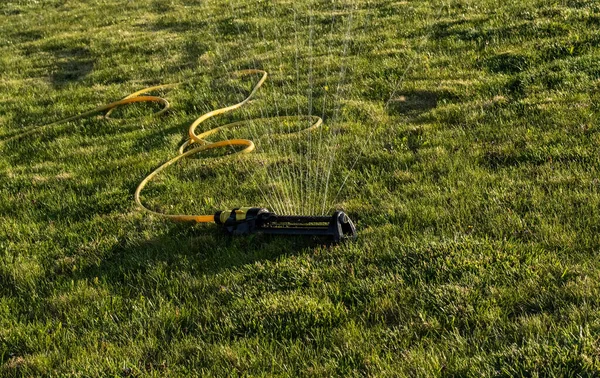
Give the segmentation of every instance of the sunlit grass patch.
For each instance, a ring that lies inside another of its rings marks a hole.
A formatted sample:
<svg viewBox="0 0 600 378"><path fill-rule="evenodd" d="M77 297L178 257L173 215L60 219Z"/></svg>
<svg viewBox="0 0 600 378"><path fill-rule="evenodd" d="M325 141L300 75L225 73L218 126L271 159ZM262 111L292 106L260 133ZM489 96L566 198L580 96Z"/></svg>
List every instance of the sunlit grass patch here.
<svg viewBox="0 0 600 378"><path fill-rule="evenodd" d="M262 375L301 376L472 376L593 376L598 374L599 285L597 255L600 245L599 33L600 7L592 1L404 1L167 1L55 1L7 1L0 5L0 139L114 101L153 84L182 83L175 88L151 93L168 99L172 109L156 118L156 104L136 104L115 110L107 120L100 114L46 129L0 148L0 376L117 376ZM242 123L207 137L209 142L244 137L257 144L253 154L239 156L229 147L206 151L176 163L150 183L142 196L148 207L167 213L208 214L240 206L265 206L275 211L320 214L343 208L357 224L360 238L350 244L324 245L310 238L285 238L260 235L232 238L212 226L176 224L141 213L132 200L136 186L147 174L177 154L192 121L203 113L244 100L258 77L240 77L231 72L253 67L270 73L267 82L245 107L201 125L199 132L234 121ZM308 132L295 133L311 125L315 117L322 117L323 125Z"/></svg>

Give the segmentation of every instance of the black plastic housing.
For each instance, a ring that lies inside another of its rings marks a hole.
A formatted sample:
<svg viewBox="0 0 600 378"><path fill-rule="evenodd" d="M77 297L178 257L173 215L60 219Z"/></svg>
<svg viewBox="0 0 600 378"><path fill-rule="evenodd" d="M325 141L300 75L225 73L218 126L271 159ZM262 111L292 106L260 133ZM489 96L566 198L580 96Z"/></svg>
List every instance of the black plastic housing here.
<svg viewBox="0 0 600 378"><path fill-rule="evenodd" d="M320 236L329 237L333 242L337 243L346 239L353 239L357 237L357 232L353 223L343 211L336 211L332 216L314 216L278 215L263 208L251 208L244 211L246 213L241 215L239 209L233 209L224 223L221 219L222 212L215 213L215 222L223 226L226 231L233 235L241 235L258 232L263 234L282 235L297 235Z"/></svg>

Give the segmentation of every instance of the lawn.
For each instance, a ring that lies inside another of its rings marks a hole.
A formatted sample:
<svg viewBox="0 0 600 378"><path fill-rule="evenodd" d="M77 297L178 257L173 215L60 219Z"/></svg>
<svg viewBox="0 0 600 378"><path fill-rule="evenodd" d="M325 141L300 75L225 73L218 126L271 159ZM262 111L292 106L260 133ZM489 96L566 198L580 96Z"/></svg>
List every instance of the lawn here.
<svg viewBox="0 0 600 378"><path fill-rule="evenodd" d="M181 83L158 93L172 104L166 113L152 117L159 107L142 103L115 110L110 121L98 114L43 129L26 137L0 143L0 375L5 376L509 376L600 376L600 48L600 4L590 0L462 0L422 1L362 0L235 1L207 0L5 0L0 5L0 141L33 127L79 114L155 84ZM134 202L134 191L143 178L177 153L191 123L205 112L243 101L260 76L235 76L235 70L265 69L270 77L248 105L198 127L202 130L243 119L247 124L207 139L250 138L258 147L251 155L212 150L183 160L151 182L141 196L148 208L171 214L208 214L240 206L263 206L282 213L325 214L343 208L357 224L359 239L334 245L310 238L257 235L230 237L213 225L181 224L142 212ZM319 130L297 134L304 122L260 117L318 115L325 121Z"/></svg>

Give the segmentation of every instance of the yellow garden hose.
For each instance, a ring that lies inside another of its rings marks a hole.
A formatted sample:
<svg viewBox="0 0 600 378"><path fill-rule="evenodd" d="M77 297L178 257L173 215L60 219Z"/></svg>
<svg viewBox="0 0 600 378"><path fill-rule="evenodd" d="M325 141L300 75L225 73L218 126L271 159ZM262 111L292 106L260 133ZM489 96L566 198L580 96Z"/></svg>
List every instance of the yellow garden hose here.
<svg viewBox="0 0 600 378"><path fill-rule="evenodd" d="M154 211L144 206L140 198L141 191L155 176L168 167L181 159L203 151L226 146L241 146L245 148L233 154L244 154L252 152L256 145L249 139L232 139L210 142L203 139L224 129L236 127L248 121L235 122L214 128L199 134L195 133L196 128L209 118L235 110L247 104L266 80L268 75L266 71L257 69L235 71L234 75L239 76L258 74L262 75L261 79L256 83L251 92L244 100L236 104L208 112L196 119L189 127L189 139L180 146L178 155L162 164L141 181L134 194L135 201L144 211L159 216L169 218L174 221L205 223L214 222L214 215L176 215L166 214ZM108 118L115 108L124 105L139 102L154 102L162 104L163 108L153 115L163 114L170 107L169 102L163 97L142 95L152 91L175 87L181 83L174 83L149 87L133 93L118 101L103 105L89 111L48 124L29 128L2 141L7 142L17 140L29 135L40 133L47 128L93 115L98 113L105 112L104 117ZM317 116L309 116L314 122L307 128L294 133L300 133L313 130L322 125L322 119ZM272 117L269 119L279 119L294 118L287 116ZM187 147L197 143L198 146L185 151Z"/></svg>

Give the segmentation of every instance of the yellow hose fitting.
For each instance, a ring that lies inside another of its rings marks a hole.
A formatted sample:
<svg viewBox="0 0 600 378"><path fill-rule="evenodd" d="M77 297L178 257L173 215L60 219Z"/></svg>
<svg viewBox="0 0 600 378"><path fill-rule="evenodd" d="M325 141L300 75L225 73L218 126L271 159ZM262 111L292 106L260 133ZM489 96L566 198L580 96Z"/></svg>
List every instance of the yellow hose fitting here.
<svg viewBox="0 0 600 378"><path fill-rule="evenodd" d="M268 211L268 210L260 208L252 207L243 207L239 208L235 208L231 210L218 211L214 216L215 223L220 224L225 224L228 220L237 222L241 222L246 220L249 213L253 216L259 213L261 210Z"/></svg>

